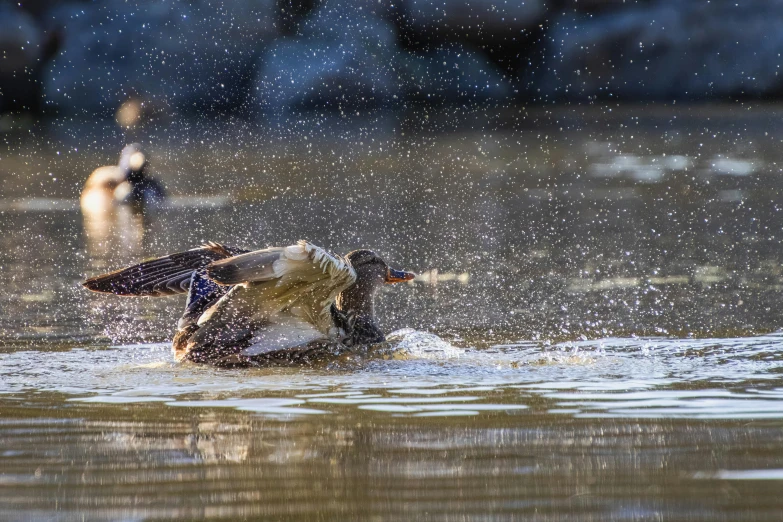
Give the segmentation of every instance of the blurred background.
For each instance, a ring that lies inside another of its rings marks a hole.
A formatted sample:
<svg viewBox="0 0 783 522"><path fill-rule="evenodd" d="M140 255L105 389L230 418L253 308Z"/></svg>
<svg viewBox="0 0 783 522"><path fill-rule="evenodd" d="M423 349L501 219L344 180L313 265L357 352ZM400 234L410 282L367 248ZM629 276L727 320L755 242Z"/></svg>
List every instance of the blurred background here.
<svg viewBox="0 0 783 522"><path fill-rule="evenodd" d="M585 102L607 100L646 101L703 101L776 100L781 94L780 64L783 47L783 1L755 0L739 3L726 0L526 0L512 1L402 0L398 1L342 0L130 1L35 0L15 2L0 1L0 113L115 118L127 127L155 114L233 114L250 119L308 108L350 109L376 107L403 109L413 104Z"/></svg>

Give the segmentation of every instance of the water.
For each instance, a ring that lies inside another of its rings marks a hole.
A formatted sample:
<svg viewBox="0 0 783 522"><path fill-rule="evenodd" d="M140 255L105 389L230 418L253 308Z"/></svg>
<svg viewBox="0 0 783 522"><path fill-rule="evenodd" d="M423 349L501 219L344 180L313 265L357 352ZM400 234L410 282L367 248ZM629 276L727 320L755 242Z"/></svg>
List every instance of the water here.
<svg viewBox="0 0 783 522"><path fill-rule="evenodd" d="M780 328L783 217L779 210L779 141L772 131L779 109L728 107L525 110L373 117L345 123L316 119L250 131L237 122L209 127L175 122L146 129L154 168L176 196L170 206L144 219L122 210L107 216L82 215L75 203L81 181L95 165L112 161L124 137L108 126L55 125L34 130L37 139L8 134L0 168L11 173L0 198L0 272L0 520L123 520L217 518L433 520L499 519L570 520L780 520L783 471L783 340ZM371 246L394 265L421 273L414 283L386 288L377 303L389 342L370 351L300 368L225 370L175 363L168 347L182 299L128 299L90 294L78 285L84 277L209 240L249 247L290 243L302 237L337 252Z"/></svg>

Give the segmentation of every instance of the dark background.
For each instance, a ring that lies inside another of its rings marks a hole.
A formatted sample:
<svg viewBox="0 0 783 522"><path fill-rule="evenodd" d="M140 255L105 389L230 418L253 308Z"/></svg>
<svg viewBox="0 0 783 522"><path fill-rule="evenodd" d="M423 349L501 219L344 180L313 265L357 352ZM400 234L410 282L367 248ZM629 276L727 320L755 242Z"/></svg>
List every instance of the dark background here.
<svg viewBox="0 0 783 522"><path fill-rule="evenodd" d="M230 114L251 120L313 108L340 111L380 107L404 110L416 105L587 102L617 99L639 101L730 101L753 99L773 100L780 98L783 42L783 2L776 0L727 1L633 0L532 0L518 1L468 0L407 0L378 2L366 0L308 0L80 1L0 1L0 113L30 113L91 118L116 116L126 127L163 114Z"/></svg>

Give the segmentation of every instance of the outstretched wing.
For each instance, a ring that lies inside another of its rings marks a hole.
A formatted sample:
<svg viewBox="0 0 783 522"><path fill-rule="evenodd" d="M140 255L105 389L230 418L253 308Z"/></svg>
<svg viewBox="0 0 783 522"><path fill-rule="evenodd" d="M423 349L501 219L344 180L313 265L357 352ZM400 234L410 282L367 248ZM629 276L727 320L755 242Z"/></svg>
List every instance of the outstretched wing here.
<svg viewBox="0 0 783 522"><path fill-rule="evenodd" d="M246 250L233 247L228 247L215 243L207 243L201 247L151 260L120 270L88 279L82 284L89 290L125 296L148 296L155 297L179 294L188 292L192 275L194 271L204 267L215 261L245 253Z"/></svg>
<svg viewBox="0 0 783 522"><path fill-rule="evenodd" d="M193 337L197 344L199 338L208 338L210 330L231 328L238 331L246 328L234 327L235 323L252 324L251 328L259 334L264 328L293 317L306 322L325 335L332 326L330 307L339 293L354 283L356 279L356 272L344 259L308 242L301 241L294 245L282 248L273 248L251 252L214 262L206 267L206 274L209 279L223 285L230 285L236 287L198 320L201 330Z"/></svg>

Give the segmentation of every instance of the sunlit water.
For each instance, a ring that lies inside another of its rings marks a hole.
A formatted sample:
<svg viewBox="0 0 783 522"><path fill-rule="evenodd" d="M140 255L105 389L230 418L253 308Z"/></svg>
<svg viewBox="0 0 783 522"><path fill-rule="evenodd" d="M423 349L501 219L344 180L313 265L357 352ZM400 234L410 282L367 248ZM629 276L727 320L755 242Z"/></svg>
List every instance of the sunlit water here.
<svg viewBox="0 0 783 522"><path fill-rule="evenodd" d="M779 520L783 504L783 342L781 312L783 218L778 210L780 147L766 132L769 115L763 110L747 120L737 109L699 113L653 112L638 126L638 113L537 112L535 129L525 119L490 117L459 124L475 132L451 133L445 115L436 131L406 122L372 123L370 131L349 127L331 140L312 130L313 148L294 135L238 136L233 150L228 127L215 137L158 133L157 170L177 197L145 220L123 210L99 217L82 215L75 204L80 182L101 151L74 152L77 129L50 129L46 143L11 138L2 159L16 175L0 202L0 271L0 520L119 520L219 518L431 520L502 519L563 520ZM249 247L289 243L302 237L340 253L361 246L375 248L394 265L421 273L416 282L385 289L377 302L389 342L370 350L305 367L225 370L175 362L168 345L183 299L128 299L90 294L78 286L83 277L209 240ZM116 151L106 144L106 163Z"/></svg>

